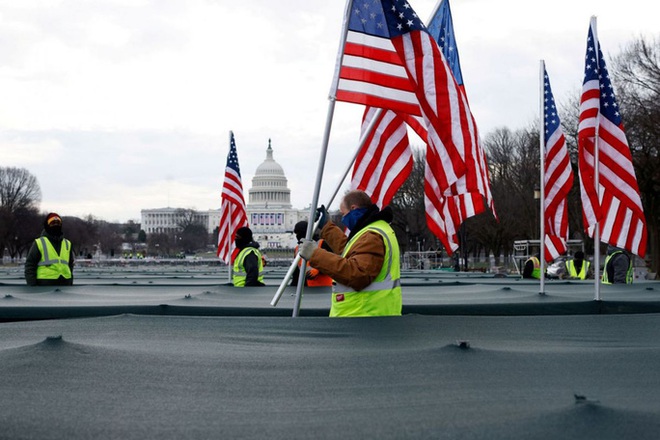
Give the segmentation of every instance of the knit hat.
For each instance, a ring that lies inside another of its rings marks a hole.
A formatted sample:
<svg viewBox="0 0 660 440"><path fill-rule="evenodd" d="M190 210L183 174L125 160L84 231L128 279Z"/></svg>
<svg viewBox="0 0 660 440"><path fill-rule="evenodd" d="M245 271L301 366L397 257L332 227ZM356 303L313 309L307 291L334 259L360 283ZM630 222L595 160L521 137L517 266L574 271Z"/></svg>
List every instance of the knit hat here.
<svg viewBox="0 0 660 440"><path fill-rule="evenodd" d="M253 239L253 235L251 229L248 227L240 227L236 232L236 238L243 241L247 243L251 242Z"/></svg>
<svg viewBox="0 0 660 440"><path fill-rule="evenodd" d="M62 220L60 216L56 213L49 213L46 218L46 219L43 225L48 227L61 226L62 224Z"/></svg>
<svg viewBox="0 0 660 440"><path fill-rule="evenodd" d="M298 222L294 227L294 233L296 236L298 240L300 240L305 237L308 226L308 222L303 220L303 221Z"/></svg>

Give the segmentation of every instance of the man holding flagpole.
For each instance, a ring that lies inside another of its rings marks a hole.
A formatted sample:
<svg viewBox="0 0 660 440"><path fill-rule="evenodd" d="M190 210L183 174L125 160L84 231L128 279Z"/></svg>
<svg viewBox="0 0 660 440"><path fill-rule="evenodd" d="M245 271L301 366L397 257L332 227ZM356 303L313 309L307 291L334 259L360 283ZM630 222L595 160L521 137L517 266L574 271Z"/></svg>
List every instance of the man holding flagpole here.
<svg viewBox="0 0 660 440"><path fill-rule="evenodd" d="M346 193L340 204L342 222L350 231L349 235L331 221L326 222L327 214L324 208L320 208L319 228L322 226L321 237L328 242L335 253L319 248L314 240L303 240L300 246L300 255L311 265L334 279L330 317L401 316L402 300L400 280L400 252L395 234L390 225L393 215L389 207L380 210L366 193L360 190L353 190Z"/></svg>

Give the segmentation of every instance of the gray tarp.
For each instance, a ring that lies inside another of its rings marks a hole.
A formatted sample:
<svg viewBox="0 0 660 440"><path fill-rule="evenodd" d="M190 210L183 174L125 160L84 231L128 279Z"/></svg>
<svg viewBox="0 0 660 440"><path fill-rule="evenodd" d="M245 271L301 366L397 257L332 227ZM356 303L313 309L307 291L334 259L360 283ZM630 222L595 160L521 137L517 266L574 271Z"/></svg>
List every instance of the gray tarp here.
<svg viewBox="0 0 660 440"><path fill-rule="evenodd" d="M118 280L114 285L106 277L100 281L80 280L80 285L58 290L44 288L30 289L6 278L0 288L0 315L7 321L7 313L33 313L42 319L52 309L60 319L0 323L0 438L71 439L104 438L147 439L271 438L414 438L657 439L660 432L660 314L636 312L657 306L660 282L604 289L605 303L617 307L593 307L590 313L576 314L585 304L594 304L588 283L558 283L548 287L549 295L538 296L538 285L510 280L409 280L404 285L404 305L415 312L392 318L336 319L312 316L290 317L258 316L255 310L290 310L292 297L288 290L277 309L268 305L276 287L241 290L199 280ZM327 313L328 293L307 289L301 307ZM244 311L247 316L175 316L150 312L172 308L190 315L208 309ZM121 314L80 319L66 318L67 310L76 310L85 317L114 308ZM124 314L132 307L144 307L148 314Z"/></svg>

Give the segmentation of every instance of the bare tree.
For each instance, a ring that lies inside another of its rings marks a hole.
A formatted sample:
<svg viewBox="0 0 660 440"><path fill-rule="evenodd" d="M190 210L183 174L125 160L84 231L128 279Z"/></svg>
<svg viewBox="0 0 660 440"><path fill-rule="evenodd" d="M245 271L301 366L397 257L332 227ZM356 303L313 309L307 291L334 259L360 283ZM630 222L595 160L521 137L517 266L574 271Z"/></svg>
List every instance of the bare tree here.
<svg viewBox="0 0 660 440"><path fill-rule="evenodd" d="M491 234L495 234L488 242L492 242L491 250L498 256L497 250L506 252L511 249L514 239L531 239L538 238L539 207L537 202L534 198L534 192L540 185L539 160L539 139L535 128L513 132L506 128L501 128L486 136L484 140L484 147L488 155L491 179L491 187L500 225L491 227Z"/></svg>
<svg viewBox="0 0 660 440"><path fill-rule="evenodd" d="M34 238L39 232L37 207L41 199L41 191L36 178L24 168L0 167L0 257L4 255L5 249L13 259L20 256L29 246Z"/></svg>
<svg viewBox="0 0 660 440"><path fill-rule="evenodd" d="M73 251L79 256L86 257L93 253L96 245L99 243L98 227L93 216L89 215L85 220L77 217L62 217L64 235L71 241Z"/></svg>
<svg viewBox="0 0 660 440"><path fill-rule="evenodd" d="M657 274L660 273L660 123L660 51L660 37L650 41L640 38L629 45L614 59L613 67L610 71L614 78L618 101L622 110L623 120L632 155L649 233L649 246L648 250L650 269Z"/></svg>
<svg viewBox="0 0 660 440"><path fill-rule="evenodd" d="M41 191L37 179L27 169L11 167L0 167L0 206L7 208L12 212L18 209L35 207L41 202Z"/></svg>
<svg viewBox="0 0 660 440"><path fill-rule="evenodd" d="M173 246L187 253L191 253L199 249L205 249L208 242L208 235L203 217L194 209L190 208L188 209L178 209L176 213L178 218L177 225L179 228L177 235L177 241Z"/></svg>
<svg viewBox="0 0 660 440"><path fill-rule="evenodd" d="M171 246L169 238L167 234L163 233L156 233L152 234L149 234L147 241L149 252L153 255L159 257L169 257L171 252Z"/></svg>

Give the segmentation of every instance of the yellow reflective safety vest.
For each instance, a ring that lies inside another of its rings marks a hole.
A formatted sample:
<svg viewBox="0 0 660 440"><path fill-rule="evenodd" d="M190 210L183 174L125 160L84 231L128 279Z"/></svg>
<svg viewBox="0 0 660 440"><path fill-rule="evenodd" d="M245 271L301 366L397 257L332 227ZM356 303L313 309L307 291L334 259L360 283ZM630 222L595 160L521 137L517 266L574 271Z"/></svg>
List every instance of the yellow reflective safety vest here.
<svg viewBox="0 0 660 440"><path fill-rule="evenodd" d="M537 257L533 256L526 261L532 261L534 266L533 265L533 270L531 274L532 277L536 279L541 279L540 261Z"/></svg>
<svg viewBox="0 0 660 440"><path fill-rule="evenodd" d="M604 267L603 274L601 280L602 284L612 284L612 280L609 280L608 270L608 265L611 261L612 257L618 254L622 254L622 251L616 251L611 254L607 256L604 263ZM634 279L633 262L631 257L628 257L629 265L626 274L625 280L627 284L632 284Z"/></svg>
<svg viewBox="0 0 660 440"><path fill-rule="evenodd" d="M382 220L378 220L358 232L346 245L342 255L346 255L357 240L364 234L368 232L376 232L382 236L385 246L385 253L383 267L373 282L361 291L357 291L347 286L338 283L333 287L332 302L329 317L356 317L379 316L400 316L402 312L402 294L400 280L400 253L395 233L389 224Z"/></svg>
<svg viewBox="0 0 660 440"><path fill-rule="evenodd" d="M580 272L578 273L575 266L574 260L567 260L565 264L568 275L573 278L578 278L585 281L590 266L590 262L583 260L582 266Z"/></svg>
<svg viewBox="0 0 660 440"><path fill-rule="evenodd" d="M251 247L246 247L239 252L234 262L232 280L234 287L245 287L247 274L244 265L244 259L249 253L253 253L257 256L259 267L258 281L263 283L263 261L261 253L257 248Z"/></svg>
<svg viewBox="0 0 660 440"><path fill-rule="evenodd" d="M66 239L62 239L61 247L59 255L48 238L42 236L35 240L37 246L41 254L41 258L37 266L36 276L37 280L55 280L60 278L60 276L66 279L71 279L73 275L69 266L71 247L70 241Z"/></svg>

